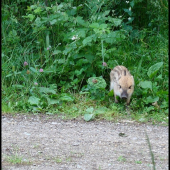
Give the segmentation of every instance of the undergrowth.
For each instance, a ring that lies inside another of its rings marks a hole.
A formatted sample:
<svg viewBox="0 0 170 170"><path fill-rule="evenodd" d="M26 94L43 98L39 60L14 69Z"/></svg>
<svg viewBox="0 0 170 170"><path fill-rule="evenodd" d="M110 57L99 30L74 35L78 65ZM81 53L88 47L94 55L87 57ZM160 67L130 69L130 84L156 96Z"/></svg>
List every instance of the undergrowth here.
<svg viewBox="0 0 170 170"><path fill-rule="evenodd" d="M93 1L85 0L81 2L72 0L60 2L51 0L43 1L36 1L16 0L12 2L6 1L2 1L2 21L1 25L2 31L2 76L1 80L2 88L2 109L3 113L19 112L24 112L44 114L57 114L65 118L73 118L82 117L87 121L95 119L105 119L112 120L116 118L132 118L141 122L146 122L150 121L154 123L161 122L168 122L168 35L168 14L167 1L144 1L146 0L118 1L113 0ZM113 93L109 91L109 74L112 68L118 65L124 65L129 69L135 80L135 89L130 106L130 116L127 112L123 100L118 104L114 104L113 97Z"/></svg>

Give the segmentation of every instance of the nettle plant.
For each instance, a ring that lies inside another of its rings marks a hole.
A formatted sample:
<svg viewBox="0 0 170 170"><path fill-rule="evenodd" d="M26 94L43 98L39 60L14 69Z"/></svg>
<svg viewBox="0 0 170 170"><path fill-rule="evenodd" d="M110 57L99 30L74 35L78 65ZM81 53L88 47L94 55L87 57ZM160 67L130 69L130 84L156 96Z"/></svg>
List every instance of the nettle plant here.
<svg viewBox="0 0 170 170"><path fill-rule="evenodd" d="M103 101L105 98L106 91L105 89L107 85L105 80L101 77L90 77L87 81L88 84L86 88L83 89L83 91L87 91L89 93L89 97L91 97L91 99L96 100L98 100Z"/></svg>
<svg viewBox="0 0 170 170"><path fill-rule="evenodd" d="M135 104L135 107L143 108L144 109L143 112L148 112L157 111L161 109L163 109L165 113L168 113L168 92L162 89L161 86L161 81L163 81L163 77L162 73L160 73L162 65L163 67L163 62L160 62L153 65L148 69L147 74L149 80L148 80L137 82L136 93L136 97L141 97L141 100L137 100ZM158 74L159 72L159 76Z"/></svg>
<svg viewBox="0 0 170 170"><path fill-rule="evenodd" d="M92 3L82 4L74 7L71 3L66 3L54 4L48 7L43 4L38 3L34 5L29 6L27 10L27 16L22 16L30 22L33 29L33 34L37 34L37 42L39 43L39 47L43 43L42 35L43 33L46 43L43 52L41 52L43 57L40 59L42 63L47 76L53 81L55 80L59 87L64 87L65 90L72 88L78 91L84 84L86 79L93 76L102 76L104 67L101 63L108 62L108 67L112 67L112 59L111 57L112 53L116 51L117 46L126 39L125 32L121 27L122 23L122 19L118 18L116 15L112 17L110 15L111 10L102 10L102 6L106 6L107 2L94 1L95 8L89 8L89 15L91 14L90 18L87 20L85 15L79 16L80 11L92 5Z"/></svg>

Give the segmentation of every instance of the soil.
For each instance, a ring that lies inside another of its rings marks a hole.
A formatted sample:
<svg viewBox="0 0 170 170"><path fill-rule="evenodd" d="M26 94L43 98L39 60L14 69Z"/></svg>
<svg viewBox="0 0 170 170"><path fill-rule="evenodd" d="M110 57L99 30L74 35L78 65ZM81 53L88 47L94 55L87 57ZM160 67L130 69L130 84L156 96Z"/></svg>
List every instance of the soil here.
<svg viewBox="0 0 170 170"><path fill-rule="evenodd" d="M146 139L146 131L150 140L155 162L156 170L164 170L168 169L168 127L155 125L144 124L140 124L133 121L124 120L120 122L113 122L103 120L86 122L82 120L62 120L54 116L26 115L17 115L13 116L5 114L6 115L2 115L2 150L1 148L2 156L2 170L149 170L153 169L152 161L148 143ZM18 159L20 162L16 163Z"/></svg>

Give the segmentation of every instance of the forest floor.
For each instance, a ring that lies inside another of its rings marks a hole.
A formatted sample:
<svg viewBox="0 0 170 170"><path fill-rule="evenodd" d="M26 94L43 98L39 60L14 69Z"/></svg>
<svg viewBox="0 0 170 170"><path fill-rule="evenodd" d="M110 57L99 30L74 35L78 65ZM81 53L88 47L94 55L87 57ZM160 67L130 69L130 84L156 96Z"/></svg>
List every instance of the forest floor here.
<svg viewBox="0 0 170 170"><path fill-rule="evenodd" d="M2 154L1 162L3 170L149 170L153 169L152 161L148 143L146 137L147 132L151 145L155 163L156 170L168 170L168 126L143 124L128 120L117 121L117 122L103 120L86 122L80 119L72 120L62 120L55 116L18 114L14 116L6 114L2 114L1 123L2 121L2 130L1 139L2 143L1 156Z"/></svg>

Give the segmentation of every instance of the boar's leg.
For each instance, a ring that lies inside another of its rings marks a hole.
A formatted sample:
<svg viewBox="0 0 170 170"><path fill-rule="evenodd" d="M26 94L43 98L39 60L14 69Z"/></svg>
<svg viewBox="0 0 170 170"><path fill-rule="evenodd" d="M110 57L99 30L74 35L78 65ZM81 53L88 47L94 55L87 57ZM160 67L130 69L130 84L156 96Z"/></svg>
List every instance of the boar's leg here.
<svg viewBox="0 0 170 170"><path fill-rule="evenodd" d="M130 100L131 96L128 96L127 100L126 104L127 103L128 106L130 104Z"/></svg>

